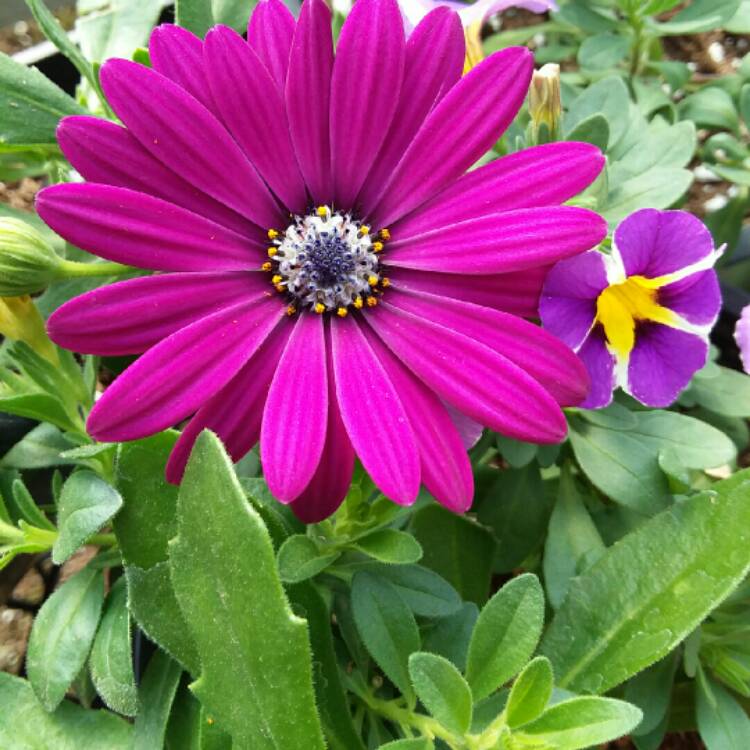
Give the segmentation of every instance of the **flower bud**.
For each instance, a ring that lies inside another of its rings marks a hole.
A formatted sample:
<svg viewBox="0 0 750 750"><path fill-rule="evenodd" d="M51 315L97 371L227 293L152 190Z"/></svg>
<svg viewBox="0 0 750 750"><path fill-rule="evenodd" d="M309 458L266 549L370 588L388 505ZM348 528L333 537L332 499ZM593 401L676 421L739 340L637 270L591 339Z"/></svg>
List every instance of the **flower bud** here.
<svg viewBox="0 0 750 750"><path fill-rule="evenodd" d="M31 297L27 295L12 297L0 297L0 335L15 341L23 341L38 353L54 364L58 364L58 358L57 351L47 335L44 322Z"/></svg>
<svg viewBox="0 0 750 750"><path fill-rule="evenodd" d="M531 117L530 132L531 141L536 145L555 141L559 138L562 115L560 84L560 65L550 63L535 71L532 78L529 95L529 108Z"/></svg>
<svg viewBox="0 0 750 750"><path fill-rule="evenodd" d="M41 234L25 221L8 217L0 217L0 297L14 297L39 291L45 288L54 278L60 263L60 258Z"/></svg>

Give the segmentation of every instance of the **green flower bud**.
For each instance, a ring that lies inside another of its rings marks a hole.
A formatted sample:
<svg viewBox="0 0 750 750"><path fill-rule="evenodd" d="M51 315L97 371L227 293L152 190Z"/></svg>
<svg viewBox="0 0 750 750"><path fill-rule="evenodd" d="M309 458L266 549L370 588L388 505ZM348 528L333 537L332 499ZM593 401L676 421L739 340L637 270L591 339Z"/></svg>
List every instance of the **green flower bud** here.
<svg viewBox="0 0 750 750"><path fill-rule="evenodd" d="M41 234L25 221L13 218L0 217L0 297L13 297L37 292L43 289L54 279L59 268L61 259Z"/></svg>
<svg viewBox="0 0 750 750"><path fill-rule="evenodd" d="M562 115L560 80L560 65L550 63L545 65L541 69L534 72L529 93L529 109L531 118L530 129L531 141L536 145L559 140Z"/></svg>

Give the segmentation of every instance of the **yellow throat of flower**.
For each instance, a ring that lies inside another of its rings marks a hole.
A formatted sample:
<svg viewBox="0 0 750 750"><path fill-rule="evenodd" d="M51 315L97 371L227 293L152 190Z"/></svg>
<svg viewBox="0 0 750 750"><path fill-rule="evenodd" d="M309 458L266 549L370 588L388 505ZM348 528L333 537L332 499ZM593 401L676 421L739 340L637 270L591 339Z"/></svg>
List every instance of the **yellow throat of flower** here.
<svg viewBox="0 0 750 750"><path fill-rule="evenodd" d="M610 285L598 296L596 321L602 325L611 348L620 356L628 356L634 347L636 322L641 321L650 321L674 326L675 317L672 311L658 304L657 290L661 284L659 279L650 279L640 276L631 276L621 283Z"/></svg>
<svg viewBox="0 0 750 750"><path fill-rule="evenodd" d="M472 23L464 29L466 46L466 53L464 67L464 75L481 62L485 58L481 36L481 31L483 23L483 18Z"/></svg>

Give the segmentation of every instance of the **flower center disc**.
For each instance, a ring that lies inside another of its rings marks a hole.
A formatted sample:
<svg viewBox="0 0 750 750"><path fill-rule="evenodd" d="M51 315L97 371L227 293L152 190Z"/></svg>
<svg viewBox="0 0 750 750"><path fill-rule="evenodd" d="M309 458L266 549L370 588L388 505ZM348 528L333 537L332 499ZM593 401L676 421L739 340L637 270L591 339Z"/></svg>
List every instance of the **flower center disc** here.
<svg viewBox="0 0 750 750"><path fill-rule="evenodd" d="M287 294L289 315L308 307L318 314L335 311L341 317L346 315L350 306L359 309L377 304L378 297L389 281L381 277L378 254L383 248L383 240L389 237L388 230L382 230L374 240L368 226L355 219L349 214L333 211L326 205L305 216L295 216L293 221L282 234L271 228L268 234L273 243L268 252L270 261L263 266L265 270L272 272L272 283L278 292Z"/></svg>

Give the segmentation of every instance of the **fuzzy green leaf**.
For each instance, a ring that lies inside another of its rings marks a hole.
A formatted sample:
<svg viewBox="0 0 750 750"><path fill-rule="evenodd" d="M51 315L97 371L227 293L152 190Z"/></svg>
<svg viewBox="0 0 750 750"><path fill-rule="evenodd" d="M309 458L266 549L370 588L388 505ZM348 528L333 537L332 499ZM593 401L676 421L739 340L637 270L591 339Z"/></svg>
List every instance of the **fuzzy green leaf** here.
<svg viewBox="0 0 750 750"><path fill-rule="evenodd" d="M139 708L135 723L133 750L150 750L163 747L164 740L171 708L182 673L181 667L165 653L157 650L151 658L139 687L138 700Z"/></svg>
<svg viewBox="0 0 750 750"><path fill-rule="evenodd" d="M550 662L544 657L537 657L528 664L517 678L511 690L506 707L506 719L509 727L514 728L521 726L537 719L544 711L551 697L553 688L553 674Z"/></svg>
<svg viewBox="0 0 750 750"><path fill-rule="evenodd" d="M277 560L279 574L282 581L289 583L298 583L314 576L321 572L340 556L340 552L322 552L312 539L302 534L297 534L286 539L279 548Z"/></svg>
<svg viewBox="0 0 750 750"><path fill-rule="evenodd" d="M247 501L221 443L214 434L206 431L197 440L181 485L178 504L178 535L170 544L170 564L175 593L200 655L201 675L192 688L205 707L231 736L236 745L264 749L302 747L322 750L324 743L314 701L311 658L306 622L292 613L279 579L271 539L259 516Z"/></svg>
<svg viewBox="0 0 750 750"><path fill-rule="evenodd" d="M423 552L419 543L411 534L388 528L384 528L375 531L351 543L354 548L383 563L400 564L409 564L418 562L422 558Z"/></svg>

